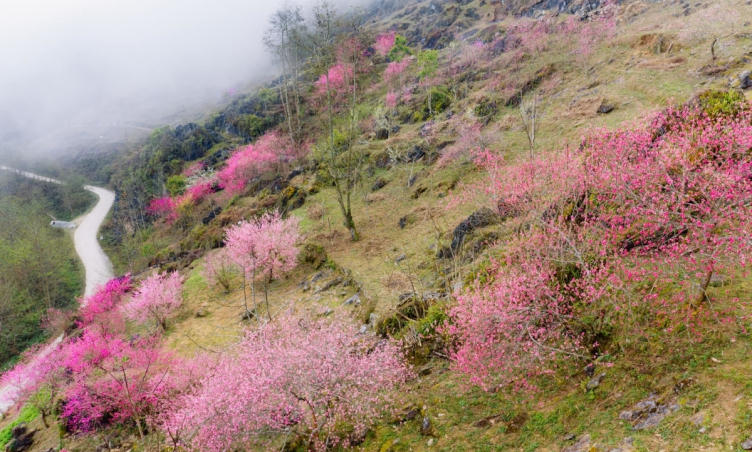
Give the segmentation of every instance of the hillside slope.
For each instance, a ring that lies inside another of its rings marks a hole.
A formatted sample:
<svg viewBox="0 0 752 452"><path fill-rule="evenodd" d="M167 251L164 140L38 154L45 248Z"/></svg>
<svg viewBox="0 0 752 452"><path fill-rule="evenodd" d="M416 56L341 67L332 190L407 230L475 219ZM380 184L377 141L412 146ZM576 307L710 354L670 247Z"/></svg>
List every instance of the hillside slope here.
<svg viewBox="0 0 752 452"><path fill-rule="evenodd" d="M748 321L751 279L745 270L746 247L724 254L721 248L698 298L692 265L702 260L694 248L676 252L674 237L684 246L695 226L705 233L693 246L699 249L717 239L718 231L746 231L748 190L722 192L736 203L702 217L704 224L652 225L655 204L634 204L634 218L629 211L631 196L608 198L613 182L632 176L659 177L639 158L654 149L684 149L680 136L711 136L701 146L693 142L686 166L667 165L669 178L721 171L742 181L749 155L746 122L752 64L750 24L737 18L749 17L752 7L742 2L592 4L538 3L532 6L475 0L468 2L379 2L365 10L364 32L371 41L393 29L416 57L395 78L383 75L395 68L375 51L357 78L357 106L329 137L358 157L357 176L347 183L358 242L342 221L336 177L325 152L329 132L319 76L330 68L305 67L303 132L294 156L244 176L240 190L217 189L216 179L232 162L233 149L251 142L262 150L271 131L284 138L289 126L279 80L199 123L158 131L139 149L112 164L112 184L119 194L118 209L105 235L120 270L142 280L157 269L183 275L183 303L162 335L165 346L183 357L223 350L260 324L259 318L282 316L287 311L346 314L367 337L392 337L399 340L416 376L389 396L395 409L353 441L359 450L539 450L543 451L738 450L752 433ZM276 209L298 219L302 235L296 269L252 287L260 294L268 287L267 310L247 316L248 287L236 272L225 290L207 281L205 266L227 249L221 246L227 227ZM94 435L61 437L68 450L157 448L156 434L140 446L133 423L107 425ZM465 362L457 352L477 338L460 308L475 299L471 317L497 317L499 326L532 324L529 340L502 329L481 339L500 345L488 356L471 349ZM530 289L533 299L555 298L567 302L536 305L545 315L507 319L498 306L518 293ZM679 217L700 215L663 199L668 182L658 182L648 197ZM720 177L697 187L688 204L698 205L725 187ZM58 433L32 422L39 430L33 451L58 445ZM709 125L680 110L659 111L686 104L712 117ZM539 280L533 278L559 255L572 260ZM589 278L606 260L613 275L632 275L618 280ZM707 156L728 144L720 137L733 137L741 152ZM303 444L282 440L271 443L276 449L305 450ZM128 334L151 334L152 326L128 324ZM573 259L566 241L576 241L586 256ZM634 173L600 178L602 167ZM616 217L629 223L621 234L612 234ZM527 173L545 174L545 183L527 183ZM188 190L208 183L211 188L192 198ZM430 49L438 49L435 72L430 71ZM624 157L599 154L614 146ZM728 222L705 228L709 217ZM516 337L521 353L503 337ZM654 248L641 243L666 239ZM722 165L739 161L742 169ZM558 289L539 295L540 287ZM628 254L644 245L644 254Z"/></svg>

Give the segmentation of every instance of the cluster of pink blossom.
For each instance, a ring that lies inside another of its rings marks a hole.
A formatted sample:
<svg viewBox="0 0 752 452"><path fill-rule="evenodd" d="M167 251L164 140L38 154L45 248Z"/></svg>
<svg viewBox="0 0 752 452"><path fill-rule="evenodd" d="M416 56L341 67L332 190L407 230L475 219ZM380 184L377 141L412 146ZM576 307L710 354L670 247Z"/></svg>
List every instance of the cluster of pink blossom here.
<svg viewBox="0 0 752 452"><path fill-rule="evenodd" d="M328 91L335 95L335 93L348 90L353 77L353 68L342 63L338 63L329 68L326 73L321 75L315 83L316 89L319 95L325 96Z"/></svg>
<svg viewBox="0 0 752 452"><path fill-rule="evenodd" d="M155 199L150 203L147 209L149 213L157 216L166 218L170 223L177 219L181 210L184 210L202 201L205 197L214 192L214 184L212 180L205 182L201 182L188 188L182 195L173 198L168 196Z"/></svg>
<svg viewBox="0 0 752 452"><path fill-rule="evenodd" d="M300 238L297 217L292 216L284 220L278 212L270 212L253 221L245 221L226 230L226 251L231 259L238 264L251 279L255 279L255 275L263 273L270 281L276 274L292 270L297 264L298 249L296 245Z"/></svg>
<svg viewBox="0 0 752 452"><path fill-rule="evenodd" d="M400 88L404 85L403 80L406 69L411 65L412 59L406 58L402 60L389 63L383 74L384 81L391 84L398 82Z"/></svg>
<svg viewBox="0 0 752 452"><path fill-rule="evenodd" d="M168 317L182 304L182 280L178 272L173 272L169 274L162 274L156 273L142 281L139 288L133 295L130 301L122 307L124 313L127 318L143 323L152 320L165 331Z"/></svg>
<svg viewBox="0 0 752 452"><path fill-rule="evenodd" d="M206 165L202 162L198 161L191 164L183 170L182 175L186 177L190 177L194 176L202 171L206 170Z"/></svg>
<svg viewBox="0 0 752 452"><path fill-rule="evenodd" d="M112 329L112 323L124 324L112 319L120 316L118 306L123 295L131 286L128 276L112 280L89 298L83 312L85 320L81 326L83 331L79 336L66 338L62 342L30 351L20 363L0 377L0 386L9 386L15 390L3 394L4 402L28 402L34 404L44 416L49 415L61 395L63 400L61 417L69 428L80 431L89 431L105 424L123 422L127 420L134 421L143 437L146 423L149 417L161 413L159 405L169 399L168 392L176 390L176 383L185 381L172 379L172 375L179 362L161 348L157 337L124 339L125 329Z"/></svg>
<svg viewBox="0 0 752 452"><path fill-rule="evenodd" d="M217 451L232 450L278 450L278 440L285 438L292 442L297 438L311 450L326 450L332 446L345 445L363 434L389 407L386 391L395 387L409 375L395 343L379 343L358 333L356 327L346 320L303 316L287 313L263 328L248 335L209 369L194 389L177 398L162 428L189 450ZM351 425L353 430L348 437L337 430L343 425Z"/></svg>
<svg viewBox="0 0 752 452"><path fill-rule="evenodd" d="M375 49L378 54L385 57L390 51L394 47L396 32L392 31L387 33L381 34L377 36L374 46Z"/></svg>
<svg viewBox="0 0 752 452"><path fill-rule="evenodd" d="M451 333L459 340L453 358L458 369L470 374L474 382L488 386L499 383L529 388L529 376L547 372L552 356L588 356L599 351L592 337L575 334L569 318L593 311L612 320L609 328L617 327L632 335L650 334L650 327L669 332L681 328L691 340L704 340L708 319L722 323L736 321L732 312L715 308L708 300L708 285L716 273L733 273L745 267L752 253L749 237L752 231L752 163L748 151L752 146L752 110L748 107L735 116L710 117L696 107L669 108L635 129L592 132L575 155L567 150L510 165L492 151L478 153L477 164L487 170L490 178L471 190L489 197L503 218L525 217L517 220L533 226L506 244L504 263L489 270L491 282L458 294L458 304L452 311Z"/></svg>
<svg viewBox="0 0 752 452"><path fill-rule="evenodd" d="M227 160L224 168L218 172L218 178L221 186L227 191L231 193L239 193L243 191L249 181L270 169L276 160L276 155L268 149L250 144L235 151Z"/></svg>
<svg viewBox="0 0 752 452"><path fill-rule="evenodd" d="M105 285L101 287L92 295L86 298L81 301L81 308L79 312L81 319L81 326L87 326L103 315L115 309L119 304L124 294L130 290L133 285L129 273L124 276L110 280Z"/></svg>

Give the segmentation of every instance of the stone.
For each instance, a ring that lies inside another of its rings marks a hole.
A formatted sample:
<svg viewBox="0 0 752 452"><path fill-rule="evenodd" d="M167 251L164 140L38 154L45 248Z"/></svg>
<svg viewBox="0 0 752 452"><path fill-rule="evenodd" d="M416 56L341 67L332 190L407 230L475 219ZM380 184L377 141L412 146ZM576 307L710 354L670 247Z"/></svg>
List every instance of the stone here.
<svg viewBox="0 0 752 452"><path fill-rule="evenodd" d="M381 140L385 140L389 138L389 130L384 128L376 130L376 139Z"/></svg>
<svg viewBox="0 0 752 452"><path fill-rule="evenodd" d="M369 321L368 324L370 328L375 329L376 326L378 322L378 315L375 313L371 313L369 317Z"/></svg>
<svg viewBox="0 0 752 452"><path fill-rule="evenodd" d="M422 436L428 436L432 435L433 431L432 424L428 416L425 416L422 421L421 425L421 429L420 432Z"/></svg>
<svg viewBox="0 0 752 452"><path fill-rule="evenodd" d="M612 112L615 108L614 106L606 104L602 104L598 107L597 112L599 114L607 114Z"/></svg>
<svg viewBox="0 0 752 452"><path fill-rule="evenodd" d="M344 304L347 305L356 305L360 304L361 300L360 299L359 293L356 293L345 301Z"/></svg>
<svg viewBox="0 0 752 452"><path fill-rule="evenodd" d="M367 332L368 328L368 326L366 325L361 325L360 330L359 328L359 333L361 334L365 334Z"/></svg>
<svg viewBox="0 0 752 452"><path fill-rule="evenodd" d="M395 263L399 263L407 259L407 258L406 254L403 253L395 259Z"/></svg>
<svg viewBox="0 0 752 452"><path fill-rule="evenodd" d="M388 182L383 178L382 177L378 177L374 182L372 186L372 191L376 191L381 189L382 188L387 185Z"/></svg>
<svg viewBox="0 0 752 452"><path fill-rule="evenodd" d="M452 251L456 251L462 244L466 235L467 235L476 229L488 226L497 223L500 219L498 214L489 208L482 208L472 214L458 225L453 232L453 239L450 247Z"/></svg>
<svg viewBox="0 0 752 452"><path fill-rule="evenodd" d="M430 447L435 443L434 438L432 438L428 440L427 445L429 447Z"/></svg>
<svg viewBox="0 0 752 452"><path fill-rule="evenodd" d="M566 441L573 441L576 437L576 435L574 434L569 434L563 437L565 438L562 438Z"/></svg>
<svg viewBox="0 0 752 452"><path fill-rule="evenodd" d="M587 383L586 388L587 391L591 391L597 388L605 377L607 373L602 373L597 376L593 378Z"/></svg>
<svg viewBox="0 0 752 452"><path fill-rule="evenodd" d="M208 312L204 309L198 309L200 310L196 311L195 316L197 318L203 318L207 316L208 314Z"/></svg>
<svg viewBox="0 0 752 452"><path fill-rule="evenodd" d="M705 420L705 414L702 412L698 412L691 417L690 420L695 427L700 427L703 423Z"/></svg>
<svg viewBox="0 0 752 452"><path fill-rule="evenodd" d="M741 448L744 450L752 450L752 436L742 443L741 444Z"/></svg>
<svg viewBox="0 0 752 452"><path fill-rule="evenodd" d="M563 448L560 452L587 452L591 450L591 438L589 434L585 434L576 443L570 446Z"/></svg>
<svg viewBox="0 0 752 452"><path fill-rule="evenodd" d="M328 290L342 283L345 280L341 277L337 277L327 282L322 286L313 293L317 294Z"/></svg>
<svg viewBox="0 0 752 452"><path fill-rule="evenodd" d="M407 161L410 162L414 162L419 160L425 156L426 152L421 146L417 145L416 145L408 152L407 157Z"/></svg>
<svg viewBox="0 0 752 452"><path fill-rule="evenodd" d="M752 88L752 71L746 70L745 70L738 75L739 81L739 85L740 89L745 89Z"/></svg>

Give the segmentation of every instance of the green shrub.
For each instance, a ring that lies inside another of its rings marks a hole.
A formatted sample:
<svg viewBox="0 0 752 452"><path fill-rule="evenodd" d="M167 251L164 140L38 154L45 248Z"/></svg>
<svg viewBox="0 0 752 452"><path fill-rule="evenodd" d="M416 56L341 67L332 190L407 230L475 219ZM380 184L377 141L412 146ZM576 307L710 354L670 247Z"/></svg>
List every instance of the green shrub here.
<svg viewBox="0 0 752 452"><path fill-rule="evenodd" d="M429 97L431 104L431 108L429 111L428 100L427 98L424 114L427 116L431 110L434 115L438 114L446 110L451 104L452 96L449 90L446 87L440 86L432 88Z"/></svg>
<svg viewBox="0 0 752 452"><path fill-rule="evenodd" d="M181 195L185 192L186 186L186 177L181 175L173 175L168 178L166 183L166 187L169 192L171 196L177 196Z"/></svg>
<svg viewBox="0 0 752 452"><path fill-rule="evenodd" d="M749 107L743 94L736 91L707 90L699 95L699 100L702 110L709 116L713 118L721 116L734 116Z"/></svg>

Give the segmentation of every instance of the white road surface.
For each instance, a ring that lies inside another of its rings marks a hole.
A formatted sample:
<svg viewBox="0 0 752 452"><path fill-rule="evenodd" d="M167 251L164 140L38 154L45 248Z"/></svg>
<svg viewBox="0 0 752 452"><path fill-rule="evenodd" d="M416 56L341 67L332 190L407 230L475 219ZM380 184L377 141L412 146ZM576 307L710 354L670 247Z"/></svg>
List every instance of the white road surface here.
<svg viewBox="0 0 752 452"><path fill-rule="evenodd" d="M100 198L92 211L73 221L78 225L74 233L74 242L76 251L85 267L86 283L84 296L87 297L95 292L96 288L104 284L114 277L112 266L111 262L99 244L98 239L98 232L100 227L114 203L116 193L99 187L85 186L86 190L91 191ZM59 181L46 177L0 165L0 170L10 171L34 179L55 183L60 183ZM15 388L5 387L0 389L0 416L13 406L13 401L3 402L4 396ZM39 353L43 355L49 353L62 340L63 336L56 338L45 348Z"/></svg>

